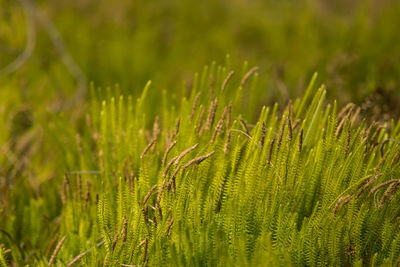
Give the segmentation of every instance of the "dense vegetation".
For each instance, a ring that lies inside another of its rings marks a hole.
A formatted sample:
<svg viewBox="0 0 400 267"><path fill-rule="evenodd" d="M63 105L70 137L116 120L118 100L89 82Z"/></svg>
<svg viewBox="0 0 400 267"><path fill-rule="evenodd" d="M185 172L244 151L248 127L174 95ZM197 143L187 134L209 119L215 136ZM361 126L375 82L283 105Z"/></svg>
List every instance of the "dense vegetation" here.
<svg viewBox="0 0 400 267"><path fill-rule="evenodd" d="M397 263L400 251L399 214L399 176L400 147L399 143L400 123L392 120L391 124L367 124L359 116L360 109L350 103L338 113L336 103L325 104L326 91L323 86L317 89L314 76L303 98L287 105L285 109L263 107L255 124L247 123L240 111L254 102L257 75L256 68L252 68L238 79L233 78L235 74L227 69L213 66L195 78L193 87L188 98L183 97L179 106L172 106L165 90L162 94L161 113L153 121L146 116L144 107L152 104L146 99L149 91L154 90L149 81L138 100L122 94L117 98L102 90L92 89L90 111L80 133L66 127L62 116L53 117L55 138L69 145L62 145L65 174L58 199L58 190L44 202L41 198L28 200L29 206L17 205L27 197L24 192L14 191L14 205L7 215L6 228L1 239L5 246L2 251L3 264L9 259L18 263L30 262L34 264L58 263L69 266L76 263L115 265L244 265L269 264L318 265L376 265ZM29 242L22 247L15 242L23 236L29 236ZM42 213L57 214L60 208L62 214L53 220ZM51 190L43 186L36 193L50 194Z"/></svg>
<svg viewBox="0 0 400 267"><path fill-rule="evenodd" d="M0 0L0 266L97 265L118 266L227 266L286 265L309 266L391 266L400 264L400 196L400 126L398 105L400 68L400 37L397 33L399 1L355 1L350 5L344 1L225 1L147 1L140 3L133 1L60 1ZM197 69L215 59L224 63L223 67L213 63L191 77Z"/></svg>

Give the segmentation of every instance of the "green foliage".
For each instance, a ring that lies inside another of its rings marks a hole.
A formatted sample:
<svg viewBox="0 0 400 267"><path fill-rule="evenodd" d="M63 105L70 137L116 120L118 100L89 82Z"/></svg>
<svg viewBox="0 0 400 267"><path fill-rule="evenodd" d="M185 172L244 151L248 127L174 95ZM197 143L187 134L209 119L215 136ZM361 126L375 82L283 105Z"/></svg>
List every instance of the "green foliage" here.
<svg viewBox="0 0 400 267"><path fill-rule="evenodd" d="M213 65L195 77L192 90L188 93L182 88L180 104L174 105L173 99L163 93L163 102L153 107L158 115L152 118L145 111L152 105L151 94L160 94L149 82L136 102L131 96L92 87L91 104L86 121L78 130L66 130L63 136L73 144L65 148L66 161L64 183L60 184L61 216L48 226L48 236L40 235L45 222L37 219L42 209L50 204L17 195L16 200L30 203L7 220L12 233L0 235L0 242L11 249L10 256L5 257L3 247L0 256L3 263L7 259L19 264L47 264L53 254L57 264L83 263L87 265L103 264L109 266L130 265L173 266L280 265L315 266L338 265L344 266L357 265L375 266L397 264L400 252L399 229L400 198L397 192L399 185L400 123L376 125L366 123L351 105L337 112L336 103L326 105L324 85L318 88L314 76L304 96L282 108L263 107L258 118L254 123L242 114L243 107L253 108L251 100L244 104L244 99L254 99L256 73L245 66L243 79L228 79L225 90L220 90L231 69ZM11 237L17 234L29 236L29 247L35 248L34 257L27 255L31 248L18 246L18 242ZM62 115L54 119L60 122L59 130L65 129Z"/></svg>

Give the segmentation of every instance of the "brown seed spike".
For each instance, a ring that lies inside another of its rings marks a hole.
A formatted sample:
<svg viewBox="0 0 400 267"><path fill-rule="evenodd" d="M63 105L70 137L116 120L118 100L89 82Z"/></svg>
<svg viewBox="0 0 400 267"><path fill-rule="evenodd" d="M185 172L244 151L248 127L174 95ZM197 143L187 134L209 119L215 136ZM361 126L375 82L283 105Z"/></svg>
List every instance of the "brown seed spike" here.
<svg viewBox="0 0 400 267"><path fill-rule="evenodd" d="M162 210L160 203L156 203L156 209L159 215L161 221L163 219L163 215Z"/></svg>
<svg viewBox="0 0 400 267"><path fill-rule="evenodd" d="M376 125L376 122L375 121L371 123L367 130L364 131L364 137L368 139L369 139L369 136L372 130Z"/></svg>
<svg viewBox="0 0 400 267"><path fill-rule="evenodd" d="M195 149L198 145L198 143L194 145L185 150L179 155L178 156L175 161L175 164L178 164L182 158L188 154Z"/></svg>
<svg viewBox="0 0 400 267"><path fill-rule="evenodd" d="M224 154L227 155L229 151L229 148L231 140L231 133L229 130L229 133L228 133L226 141L224 145Z"/></svg>
<svg viewBox="0 0 400 267"><path fill-rule="evenodd" d="M176 193L176 176L180 169L181 169L181 165L178 165L178 166L175 170L171 177L170 181L168 185L168 188L170 188L172 184L172 188L173 193Z"/></svg>
<svg viewBox="0 0 400 267"><path fill-rule="evenodd" d="M229 81L232 77L234 73L233 69L232 71L229 72L227 76L223 82L222 86L221 87L221 91L222 93L225 89Z"/></svg>
<svg viewBox="0 0 400 267"><path fill-rule="evenodd" d="M175 141L171 143L165 151L162 162L164 165L166 161L169 153L176 144L177 142L175 139Z"/></svg>
<svg viewBox="0 0 400 267"><path fill-rule="evenodd" d="M180 117L178 117L175 127L170 138L170 140L176 139L175 138L179 132L180 124Z"/></svg>
<svg viewBox="0 0 400 267"><path fill-rule="evenodd" d="M84 203L85 208L90 200L90 192L91 182L88 180L86 180L86 193Z"/></svg>
<svg viewBox="0 0 400 267"><path fill-rule="evenodd" d="M240 83L240 86L243 87L248 79L260 68L256 66L257 67L254 67L247 72L243 78Z"/></svg>
<svg viewBox="0 0 400 267"><path fill-rule="evenodd" d="M139 248L143 246L146 242L146 239L142 240L137 246L137 248Z"/></svg>
<svg viewBox="0 0 400 267"><path fill-rule="evenodd" d="M148 215L148 206L144 207L143 206L142 211L144 219L144 222L147 223L149 222Z"/></svg>
<svg viewBox="0 0 400 267"><path fill-rule="evenodd" d="M266 132L266 126L265 122L262 122L261 132L261 136L260 141L261 147L263 147L265 142Z"/></svg>
<svg viewBox="0 0 400 267"><path fill-rule="evenodd" d="M213 75L210 75L209 80L209 96L210 100L212 99L214 91L214 79Z"/></svg>
<svg viewBox="0 0 400 267"><path fill-rule="evenodd" d="M199 156L191 160L185 164L184 169L184 170L186 169L193 164L199 164L206 159L212 156L215 152L216 151L213 151L205 155L201 156Z"/></svg>
<svg viewBox="0 0 400 267"><path fill-rule="evenodd" d="M153 139L145 148L140 156L141 159L144 158L145 155L148 150L154 145L157 140L158 139Z"/></svg>
<svg viewBox="0 0 400 267"><path fill-rule="evenodd" d="M271 162L273 150L274 144L275 142L275 138L271 140L269 151L267 163L270 164Z"/></svg>
<svg viewBox="0 0 400 267"><path fill-rule="evenodd" d="M393 179L386 181L372 188L369 194L369 195L373 195L375 193L381 188L387 185L389 185L393 183L399 182L400 180L400 179Z"/></svg>
<svg viewBox="0 0 400 267"><path fill-rule="evenodd" d="M161 131L160 128L160 121L159 123L160 119L159 116L156 116L153 126L153 133L152 135L153 139L157 139L159 136Z"/></svg>
<svg viewBox="0 0 400 267"><path fill-rule="evenodd" d="M340 197L336 203L334 208L333 213L336 215L340 208L342 207L352 200L353 197L351 195L348 195Z"/></svg>
<svg viewBox="0 0 400 267"><path fill-rule="evenodd" d="M126 243L127 237L127 228L128 224L126 216L124 216L123 223L123 228L121 234L123 241L123 245L127 244Z"/></svg>
<svg viewBox="0 0 400 267"><path fill-rule="evenodd" d="M303 129L301 129L299 137L299 141L298 152L301 152L302 151L303 141Z"/></svg>
<svg viewBox="0 0 400 267"><path fill-rule="evenodd" d="M192 109L190 117L190 121L192 121L193 120L197 105L200 95L200 92L198 92L195 97L193 103Z"/></svg>
<svg viewBox="0 0 400 267"><path fill-rule="evenodd" d="M240 119L240 123L242 127L245 131L248 136L250 136L250 133L246 123L243 119Z"/></svg>
<svg viewBox="0 0 400 267"><path fill-rule="evenodd" d="M143 201L143 205L142 203L143 207L145 205L147 201L150 197L154 191L157 187L157 184L155 184L155 186L154 184L146 195Z"/></svg>
<svg viewBox="0 0 400 267"><path fill-rule="evenodd" d="M167 187L168 193L170 190L172 186L173 192L174 194L176 191L176 181L175 179L177 174L181 168L181 167L180 163L173 173L166 187Z"/></svg>
<svg viewBox="0 0 400 267"><path fill-rule="evenodd" d="M387 199L391 200L396 192L397 192L400 185L400 182L397 178L397 181L391 183L387 189L385 191L380 201L379 208L382 208Z"/></svg>
<svg viewBox="0 0 400 267"><path fill-rule="evenodd" d="M206 110L202 109L200 114L199 117L198 122L196 128L196 130L197 134L201 135L201 134L202 130L201 132L202 127L201 127L202 125L205 113L205 111Z"/></svg>
<svg viewBox="0 0 400 267"><path fill-rule="evenodd" d="M375 172L376 174L372 177L367 180L361 184L360 183L359 189L356 195L356 197L357 199L361 197L368 188L383 174L378 174Z"/></svg>
<svg viewBox="0 0 400 267"><path fill-rule="evenodd" d="M143 264L147 263L146 262L147 253L148 245L148 240L146 237L144 244L143 254L142 259Z"/></svg>
<svg viewBox="0 0 400 267"><path fill-rule="evenodd" d="M389 151L387 151L380 160L375 168L375 173L379 172L377 171L379 170L386 159L389 153Z"/></svg>
<svg viewBox="0 0 400 267"><path fill-rule="evenodd" d="M78 175L78 182L77 191L78 191L77 193L79 197L82 201L83 197L82 188L82 179L81 175Z"/></svg>
<svg viewBox="0 0 400 267"><path fill-rule="evenodd" d="M291 141L292 139L293 134L293 130L291 120L289 115L288 117L288 140Z"/></svg>
<svg viewBox="0 0 400 267"><path fill-rule="evenodd" d="M349 113L351 112L347 113L347 115L341 119L336 129L335 133L335 137L338 138L341 131L341 130L349 118L351 113Z"/></svg>
<svg viewBox="0 0 400 267"><path fill-rule="evenodd" d="M112 245L112 250L113 252L118 241L119 235L120 234L116 233L113 240Z"/></svg>
<svg viewBox="0 0 400 267"><path fill-rule="evenodd" d="M375 131L371 138L371 142L376 143L376 140L378 136L382 129L384 129L384 127L380 126L378 126L378 127Z"/></svg>
<svg viewBox="0 0 400 267"><path fill-rule="evenodd" d="M361 109L362 108L358 107L355 112L353 116L351 118L351 125L355 125L354 124L357 120L361 111Z"/></svg>
<svg viewBox="0 0 400 267"><path fill-rule="evenodd" d="M58 231L53 238L51 240L47 250L46 249L45 257L48 258L50 253L52 249L56 243L58 239L59 235Z"/></svg>
<svg viewBox="0 0 400 267"><path fill-rule="evenodd" d="M400 158L400 148L397 153L395 155L392 160L392 165L394 165L398 163Z"/></svg>
<svg viewBox="0 0 400 267"><path fill-rule="evenodd" d="M170 234L170 230L174 222L174 219L170 216L168 220L168 223L166 229L166 234L169 238Z"/></svg>
<svg viewBox="0 0 400 267"><path fill-rule="evenodd" d="M348 114L349 109L350 111L351 112L355 106L353 103L350 103L348 104L343 108L342 109L339 113L337 117L339 118L337 119L341 119L345 114Z"/></svg>
<svg viewBox="0 0 400 267"><path fill-rule="evenodd" d="M54 263L57 256L66 238L66 236L63 236L59 242L58 243L55 249L52 254L52 255L48 264L48 266L50 266Z"/></svg>
<svg viewBox="0 0 400 267"><path fill-rule="evenodd" d="M211 140L211 143L214 143L215 140L217 135L221 132L223 124L224 124L224 121L222 117L218 122L213 132Z"/></svg>
<svg viewBox="0 0 400 267"><path fill-rule="evenodd" d="M216 111L218 106L218 98L216 98L210 105L208 115L205 124L202 129L200 134L205 131L211 129L212 126L214 122L215 118Z"/></svg>
<svg viewBox="0 0 400 267"><path fill-rule="evenodd" d="M172 165L176 160L178 157L177 155L176 157L172 158L166 166L163 173L163 177L167 177L165 176L167 175L169 170Z"/></svg>
<svg viewBox="0 0 400 267"><path fill-rule="evenodd" d="M284 131L286 123L286 117L285 117L282 123L280 130L278 141L277 145L277 149L279 150L282 143Z"/></svg>
<svg viewBox="0 0 400 267"><path fill-rule="evenodd" d="M92 250L88 250L78 255L70 261L67 263L66 267L69 267L73 265L79 261L81 259Z"/></svg>

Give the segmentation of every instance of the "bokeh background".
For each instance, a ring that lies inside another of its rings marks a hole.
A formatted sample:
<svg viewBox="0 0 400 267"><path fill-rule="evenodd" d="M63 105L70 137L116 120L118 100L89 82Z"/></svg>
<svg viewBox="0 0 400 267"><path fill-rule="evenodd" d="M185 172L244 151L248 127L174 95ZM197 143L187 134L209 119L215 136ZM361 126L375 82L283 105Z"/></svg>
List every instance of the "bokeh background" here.
<svg viewBox="0 0 400 267"><path fill-rule="evenodd" d="M232 62L232 68L240 69L244 61L249 61L249 66L260 66L260 98L263 103L282 101L301 95L312 74L318 71L320 81L326 84L330 98L344 103L350 101L360 104L373 94L378 95L378 103L385 112L398 112L394 100L398 96L400 76L400 35L398 31L400 24L400 2L395 0L363 0L347 1L305 0L263 1L259 0L145 1L70 0L66 1L0 0L0 69L4 69L28 48L28 54L18 68L1 75L1 94L4 106L5 90L15 90L31 106L56 105L75 93L78 87L93 81L96 86L106 87L118 84L123 91L138 95L147 81L152 79L155 90L167 89L171 93L186 80L189 85L195 72L214 61L224 65L228 53Z"/></svg>

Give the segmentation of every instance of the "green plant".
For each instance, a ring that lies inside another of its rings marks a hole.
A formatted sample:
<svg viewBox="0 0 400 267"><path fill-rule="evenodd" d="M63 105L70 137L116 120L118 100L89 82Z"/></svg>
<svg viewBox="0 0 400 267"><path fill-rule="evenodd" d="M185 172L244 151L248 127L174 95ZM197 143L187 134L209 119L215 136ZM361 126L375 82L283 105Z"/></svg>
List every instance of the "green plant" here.
<svg viewBox="0 0 400 267"><path fill-rule="evenodd" d="M399 139L400 123L393 120L391 124L367 124L354 105L348 105L338 112L336 102L326 105L324 85L318 88L314 75L303 98L290 102L282 109L277 106L262 108L258 119L254 122L242 115L242 111L252 107L255 100L257 69L247 70L246 64L240 79L227 68L213 65L195 77L192 89L188 95L184 88L177 94L182 96L178 105L164 90L161 94L162 103L154 109L158 115L151 119L145 111L153 104L148 99L149 94L160 94L148 83L136 102L132 97L92 87L90 112L78 130L65 128L65 119L56 115L55 121L60 121L58 130L67 141L77 143L65 149L65 174L60 193L62 202L59 225L48 229L54 236L43 240L45 244L39 247L32 259L25 255L30 249L19 249L12 240L1 235L0 242L11 249L11 261L19 263L46 264L50 261L69 266L74 264L122 266L137 265L186 265L190 266L211 265L293 265L306 266L329 265L365 265L369 266L398 264L400 250L399 219L400 151ZM31 200L23 215L32 218L29 228L26 223L20 226L23 234L29 234L32 245L44 238L37 232L43 228L35 217L46 203ZM5 261L3 249L1 259Z"/></svg>

